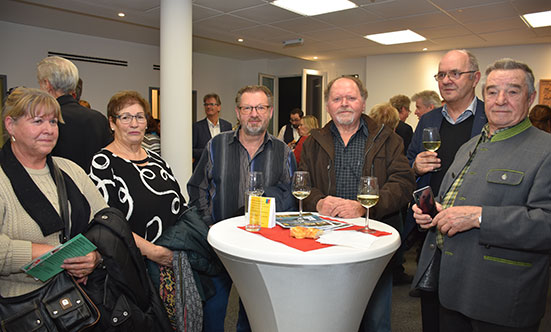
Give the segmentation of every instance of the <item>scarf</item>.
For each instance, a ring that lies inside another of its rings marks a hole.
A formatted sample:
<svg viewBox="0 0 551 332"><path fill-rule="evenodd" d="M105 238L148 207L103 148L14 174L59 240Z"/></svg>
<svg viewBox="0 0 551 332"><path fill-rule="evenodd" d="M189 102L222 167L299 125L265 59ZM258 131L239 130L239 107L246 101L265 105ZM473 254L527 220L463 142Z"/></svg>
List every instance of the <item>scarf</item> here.
<svg viewBox="0 0 551 332"><path fill-rule="evenodd" d="M65 228L62 219L50 202L34 182L23 166L16 158L11 148L11 143L8 139L0 151L0 164L3 170L10 182L18 200L24 209L39 226L44 236L47 236ZM71 209L71 227L70 238L82 232L86 229L90 218L90 207L87 200L70 177L63 171L61 171L66 185L67 194ZM53 160L50 153L46 158L46 162L49 168L51 177L55 181Z"/></svg>

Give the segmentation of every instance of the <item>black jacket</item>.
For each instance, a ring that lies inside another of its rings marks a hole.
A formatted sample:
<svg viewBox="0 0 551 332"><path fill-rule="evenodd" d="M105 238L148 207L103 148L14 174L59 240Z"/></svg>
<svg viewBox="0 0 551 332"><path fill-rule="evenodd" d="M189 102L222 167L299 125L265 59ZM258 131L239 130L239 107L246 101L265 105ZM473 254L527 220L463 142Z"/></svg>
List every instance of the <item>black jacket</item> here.
<svg viewBox="0 0 551 332"><path fill-rule="evenodd" d="M84 235L94 244L104 260L102 266L95 269L93 273L89 275L85 288L87 293L100 310L102 316L99 323L95 325L93 331L101 332L120 331L142 332L157 331L173 331L157 290L153 286L150 280L141 254L135 243L129 226L123 214L115 208L104 208L97 213Z"/></svg>
<svg viewBox="0 0 551 332"><path fill-rule="evenodd" d="M86 173L90 172L90 167L93 155L101 149L110 143L113 139L107 118L98 111L92 110L80 105L71 95L66 95L56 98L61 107L61 112L64 123L59 123L59 135L57 143L52 152L52 155L66 158L71 160L83 168Z"/></svg>
<svg viewBox="0 0 551 332"><path fill-rule="evenodd" d="M203 221L197 212L195 206L182 213L175 224L163 232L162 236L154 243L167 248L173 251L185 251L193 271L193 274L197 288L202 300L205 301L216 293L214 286L209 276L214 276L219 274L223 269L222 265L217 256L210 245L207 241L208 227ZM153 281L156 287L158 286L156 281L159 280L159 270L158 265L148 260L148 270Z"/></svg>

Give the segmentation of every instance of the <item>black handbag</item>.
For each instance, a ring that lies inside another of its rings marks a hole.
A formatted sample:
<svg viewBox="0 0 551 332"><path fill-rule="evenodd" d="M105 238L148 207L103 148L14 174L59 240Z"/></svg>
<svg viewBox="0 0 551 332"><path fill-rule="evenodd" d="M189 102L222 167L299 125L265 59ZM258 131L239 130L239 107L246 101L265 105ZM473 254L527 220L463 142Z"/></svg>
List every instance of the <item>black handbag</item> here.
<svg viewBox="0 0 551 332"><path fill-rule="evenodd" d="M34 291L15 297L0 297L0 311L1 323L0 327L2 332L43 331L82 331L98 322L100 316L97 308L87 295L73 278L64 271L53 277L46 285Z"/></svg>
<svg viewBox="0 0 551 332"><path fill-rule="evenodd" d="M100 311L72 276L63 271L55 276L43 286L31 292L15 297L0 297L0 328L2 332L40 331L67 332L83 331L97 323L100 317ZM64 181L60 170L54 162L54 176L57 188L62 220L66 226L62 233L61 242L65 242L70 232L67 195Z"/></svg>

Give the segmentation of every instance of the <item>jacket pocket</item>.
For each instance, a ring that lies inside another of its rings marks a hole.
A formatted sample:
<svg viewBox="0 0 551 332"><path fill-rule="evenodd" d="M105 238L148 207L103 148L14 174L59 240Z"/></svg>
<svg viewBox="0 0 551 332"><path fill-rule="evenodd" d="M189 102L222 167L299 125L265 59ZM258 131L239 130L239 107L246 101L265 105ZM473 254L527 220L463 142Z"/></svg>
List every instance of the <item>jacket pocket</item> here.
<svg viewBox="0 0 551 332"><path fill-rule="evenodd" d="M522 181L524 176L524 172L520 171L504 169L490 169L487 174L486 177L487 182L492 183L508 185L519 185Z"/></svg>

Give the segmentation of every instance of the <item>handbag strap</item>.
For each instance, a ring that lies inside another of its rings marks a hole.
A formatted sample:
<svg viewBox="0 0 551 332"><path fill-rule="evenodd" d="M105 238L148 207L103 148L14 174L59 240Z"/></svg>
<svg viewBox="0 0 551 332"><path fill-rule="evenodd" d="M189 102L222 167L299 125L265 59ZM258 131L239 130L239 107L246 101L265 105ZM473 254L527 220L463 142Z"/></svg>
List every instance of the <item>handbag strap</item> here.
<svg viewBox="0 0 551 332"><path fill-rule="evenodd" d="M61 233L60 238L60 242L63 243L67 241L70 234L70 225L68 203L68 199L66 187L64 177L60 169L57 165L55 161L52 160L54 179L56 184L59 204L61 214L61 218L64 224L64 228Z"/></svg>

